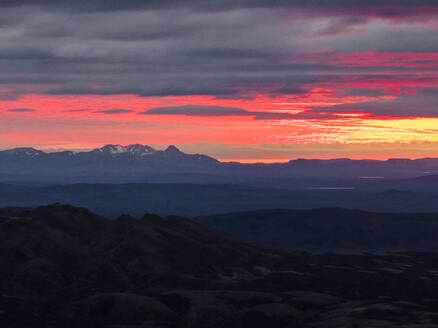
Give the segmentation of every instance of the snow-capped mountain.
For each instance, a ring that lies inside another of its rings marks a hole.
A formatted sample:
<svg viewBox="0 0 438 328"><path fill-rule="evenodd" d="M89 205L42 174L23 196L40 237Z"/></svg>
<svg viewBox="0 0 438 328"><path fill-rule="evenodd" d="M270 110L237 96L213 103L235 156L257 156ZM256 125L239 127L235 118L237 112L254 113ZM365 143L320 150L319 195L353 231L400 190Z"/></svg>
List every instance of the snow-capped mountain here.
<svg viewBox="0 0 438 328"><path fill-rule="evenodd" d="M156 150L151 147L147 145L135 144L126 146L109 144L101 148L96 149L93 151L109 154L115 155L124 154L130 154L138 156L143 156L150 155L156 153Z"/></svg>
<svg viewBox="0 0 438 328"><path fill-rule="evenodd" d="M69 151L47 153L33 148L22 148L0 151L0 173L7 174L18 174L36 172L33 174L65 174L69 175L74 174L86 175L95 173L110 175L114 174L121 175L127 174L136 175L152 174L162 172L187 172L202 171L221 164L216 160L208 156L197 154L186 154L182 152L175 146L170 146L165 150L157 150L147 145L136 144L130 145L114 145L110 144L93 150L74 153Z"/></svg>
<svg viewBox="0 0 438 328"><path fill-rule="evenodd" d="M41 156L47 154L42 151L32 148L28 147L24 147L22 148L16 148L8 150L2 151L0 151L1 156L2 155L9 156L17 156L21 157L25 156L30 157L34 157Z"/></svg>
<svg viewBox="0 0 438 328"><path fill-rule="evenodd" d="M195 156L199 158L209 158L208 156L202 155L192 155L183 153L176 146L170 145L165 151L157 150L147 145L135 144L123 146L124 145L117 145L109 144L99 148L97 148L90 151L77 152L67 151L53 152L47 153L43 151L32 148L17 148L1 151L0 152L0 157L14 157L16 156L33 158L36 157L55 158L68 157L86 157L89 155L111 155L115 157L123 155L129 155L135 157L140 157L154 155L161 156L161 157L166 155Z"/></svg>

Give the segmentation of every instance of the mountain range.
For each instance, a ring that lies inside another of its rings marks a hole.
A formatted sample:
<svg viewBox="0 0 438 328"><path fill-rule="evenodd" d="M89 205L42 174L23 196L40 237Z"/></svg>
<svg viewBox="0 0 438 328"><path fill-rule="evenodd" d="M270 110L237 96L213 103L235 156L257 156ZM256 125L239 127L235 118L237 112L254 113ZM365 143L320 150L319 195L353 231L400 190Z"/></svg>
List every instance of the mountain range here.
<svg viewBox="0 0 438 328"><path fill-rule="evenodd" d="M246 164L234 162L221 162L211 157L200 154L185 154L173 145L164 150L156 150L146 145L135 144L126 146L116 145L108 145L93 150L80 152L65 151L48 153L32 148L19 148L0 151L0 180L14 180L64 182L69 178L69 182L145 182L146 178L155 177L155 182L172 182L184 175L185 182L233 183L267 185L279 184L283 187L293 184L289 179L343 179L368 180L404 178L438 174L438 158L411 159L390 159L385 161L340 159L322 160L297 159L284 163L262 164Z"/></svg>
<svg viewBox="0 0 438 328"><path fill-rule="evenodd" d="M32 148L17 148L0 152L0 167L3 172L32 172L32 170L39 170L46 172L74 171L79 172L85 170L93 171L98 170L120 171L127 170L138 170L140 173L146 166L151 169L157 170L176 169L207 168L218 163L215 159L207 156L197 154L193 155L186 154L180 151L174 146L170 146L165 150L156 150L151 147L137 144L128 146L112 145L107 145L103 147L89 151L79 152L65 151L48 153Z"/></svg>
<svg viewBox="0 0 438 328"><path fill-rule="evenodd" d="M208 156L197 154L185 154L172 145L165 150L155 150L151 146L138 145L109 145L96 149L77 153L68 151L49 153L31 148L19 148L0 152L0 207L11 206L30 207L57 202L66 203L89 208L99 214L114 218L125 212L137 217L148 211L162 215L178 214L191 217L267 209L305 209L334 207L382 212L438 212L438 171L438 158L411 160L396 159L381 161L338 159L328 160L294 160L287 163L259 164L249 164L222 162Z"/></svg>

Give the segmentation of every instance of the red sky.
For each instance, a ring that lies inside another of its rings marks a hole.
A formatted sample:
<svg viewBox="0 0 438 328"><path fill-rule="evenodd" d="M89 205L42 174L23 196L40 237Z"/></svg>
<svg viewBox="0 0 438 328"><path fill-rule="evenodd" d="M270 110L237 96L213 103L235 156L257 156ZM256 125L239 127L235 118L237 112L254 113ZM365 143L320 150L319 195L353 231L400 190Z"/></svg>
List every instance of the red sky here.
<svg viewBox="0 0 438 328"><path fill-rule="evenodd" d="M172 143L189 152L201 152L225 160L260 161L286 160L299 157L320 158L341 157L364 158L414 157L438 156L438 9L421 0L418 6L387 6L345 6L342 1L330 7L287 6L271 8L267 6L198 11L189 6L180 8L140 8L136 10L99 10L87 11L54 7L49 15L43 1L37 6L7 7L0 15L6 23L0 27L0 138L0 149L29 146L43 149L89 149L110 143L119 144L143 143L161 147Z"/></svg>

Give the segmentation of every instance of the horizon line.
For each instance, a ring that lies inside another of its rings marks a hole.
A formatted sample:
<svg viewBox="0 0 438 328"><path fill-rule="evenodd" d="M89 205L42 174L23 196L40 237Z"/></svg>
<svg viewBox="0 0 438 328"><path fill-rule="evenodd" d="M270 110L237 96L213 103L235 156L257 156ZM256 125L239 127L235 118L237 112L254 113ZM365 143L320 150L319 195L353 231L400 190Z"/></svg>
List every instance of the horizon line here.
<svg viewBox="0 0 438 328"><path fill-rule="evenodd" d="M301 160L341 160L364 161L379 161L384 162L390 160L407 160L438 159L438 155L432 155L421 154L408 156L399 154L400 155L394 154L389 155L381 154L369 154L365 155L357 154L346 155L334 154L302 154L296 155L292 154L288 157L269 157L265 158L257 157L250 157L240 158L210 155L202 152L191 152L181 151L186 154L194 154L205 155L215 159L222 163L258 164L285 164L292 161ZM33 146L22 146L10 148L6 148L0 147L0 152L9 150L30 148L43 152L47 154L68 151L75 153L85 152L103 148L110 145L115 146L123 146L123 147L135 145L148 146L158 151L162 151L172 146L181 149L173 144L163 145L156 149L157 145L151 146L147 144L135 143L120 144L114 143L107 143L100 147L74 148L65 148L61 147L53 148L41 148Z"/></svg>

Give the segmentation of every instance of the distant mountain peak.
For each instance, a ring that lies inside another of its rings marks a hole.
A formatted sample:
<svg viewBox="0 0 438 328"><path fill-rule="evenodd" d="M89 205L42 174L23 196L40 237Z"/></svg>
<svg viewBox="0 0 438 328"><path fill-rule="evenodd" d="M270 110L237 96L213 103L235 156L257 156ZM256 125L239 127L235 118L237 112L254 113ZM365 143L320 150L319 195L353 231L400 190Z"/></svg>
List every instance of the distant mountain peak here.
<svg viewBox="0 0 438 328"><path fill-rule="evenodd" d="M167 153L181 153L181 151L175 146L174 145L170 145L170 147L169 145L165 151Z"/></svg>
<svg viewBox="0 0 438 328"><path fill-rule="evenodd" d="M128 153L141 156L151 154L155 152L155 149L147 145L135 144L125 146L119 145L107 144L109 145L106 145L101 148L97 149L97 151L107 153L114 155L120 154L124 154Z"/></svg>
<svg viewBox="0 0 438 328"><path fill-rule="evenodd" d="M19 147L21 148L16 148L8 150L3 151L3 153L14 155L24 155L28 156L33 157L46 154L42 151L31 147Z"/></svg>
<svg viewBox="0 0 438 328"><path fill-rule="evenodd" d="M126 151L123 146L119 145L108 144L97 150L99 151L107 153L109 153L113 154L126 152Z"/></svg>

